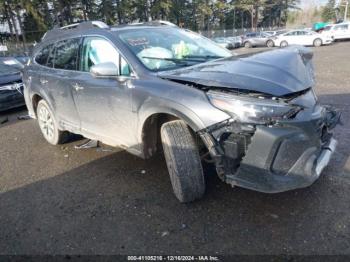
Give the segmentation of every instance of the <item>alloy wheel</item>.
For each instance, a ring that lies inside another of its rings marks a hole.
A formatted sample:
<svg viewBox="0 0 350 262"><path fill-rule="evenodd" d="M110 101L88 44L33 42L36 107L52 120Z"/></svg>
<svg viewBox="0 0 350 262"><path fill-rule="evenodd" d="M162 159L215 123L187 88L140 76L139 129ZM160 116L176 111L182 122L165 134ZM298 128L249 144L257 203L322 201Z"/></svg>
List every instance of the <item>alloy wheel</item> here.
<svg viewBox="0 0 350 262"><path fill-rule="evenodd" d="M51 114L47 108L43 106L43 107L40 108L38 116L39 124L41 130L46 139L52 141L54 137L54 132L55 126L54 121L51 115Z"/></svg>

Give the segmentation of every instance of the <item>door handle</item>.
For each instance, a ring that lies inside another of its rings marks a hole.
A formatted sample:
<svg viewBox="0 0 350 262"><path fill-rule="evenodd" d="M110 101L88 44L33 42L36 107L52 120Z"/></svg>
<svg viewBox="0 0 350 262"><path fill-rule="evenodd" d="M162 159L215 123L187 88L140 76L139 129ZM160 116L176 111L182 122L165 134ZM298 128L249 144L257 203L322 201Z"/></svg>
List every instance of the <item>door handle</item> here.
<svg viewBox="0 0 350 262"><path fill-rule="evenodd" d="M43 85L48 83L48 80L44 79L40 79L40 83L43 84Z"/></svg>
<svg viewBox="0 0 350 262"><path fill-rule="evenodd" d="M73 86L73 88L77 91L85 89L83 88L85 87L78 85L80 84L75 83Z"/></svg>

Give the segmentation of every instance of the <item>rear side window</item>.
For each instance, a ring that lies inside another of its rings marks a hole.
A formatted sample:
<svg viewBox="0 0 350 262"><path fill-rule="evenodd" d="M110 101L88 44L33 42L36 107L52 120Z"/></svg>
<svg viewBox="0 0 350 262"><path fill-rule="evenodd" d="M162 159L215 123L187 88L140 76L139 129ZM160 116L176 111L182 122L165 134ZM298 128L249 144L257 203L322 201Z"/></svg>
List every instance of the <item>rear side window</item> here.
<svg viewBox="0 0 350 262"><path fill-rule="evenodd" d="M39 52L36 56L35 59L36 63L41 64L39 65L43 65L45 66L47 62L50 52L52 45L50 45L44 48L40 51Z"/></svg>
<svg viewBox="0 0 350 262"><path fill-rule="evenodd" d="M338 25L334 27L334 30L347 30L348 28L348 24L343 24L345 25Z"/></svg>
<svg viewBox="0 0 350 262"><path fill-rule="evenodd" d="M68 39L57 43L55 49L55 51L54 68L58 69L73 70L77 70L78 55L79 49L79 44L80 40L79 38L76 38L72 39Z"/></svg>

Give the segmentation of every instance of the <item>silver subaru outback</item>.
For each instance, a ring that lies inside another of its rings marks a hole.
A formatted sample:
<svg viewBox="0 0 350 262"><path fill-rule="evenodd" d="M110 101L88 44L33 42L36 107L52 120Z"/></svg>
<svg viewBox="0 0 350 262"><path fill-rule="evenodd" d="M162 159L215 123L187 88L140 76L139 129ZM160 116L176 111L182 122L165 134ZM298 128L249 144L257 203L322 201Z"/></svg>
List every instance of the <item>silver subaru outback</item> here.
<svg viewBox="0 0 350 262"><path fill-rule="evenodd" d="M205 178L202 163L206 161L214 165L219 177L228 184L268 193L275 193L309 186L319 177L335 149L337 143L330 131L338 122L340 115L336 110L319 104L313 90L314 80L311 50L299 47L291 47L249 55L236 56L210 40L188 30L181 29L173 25L155 22L113 27L109 27L100 22L86 22L48 31L43 38L23 72L25 100L31 117L36 118L45 139L53 145L64 143L71 132L113 146L123 147L131 153L146 159L160 151L164 154L175 195L181 202L188 202L202 197L205 191Z"/></svg>

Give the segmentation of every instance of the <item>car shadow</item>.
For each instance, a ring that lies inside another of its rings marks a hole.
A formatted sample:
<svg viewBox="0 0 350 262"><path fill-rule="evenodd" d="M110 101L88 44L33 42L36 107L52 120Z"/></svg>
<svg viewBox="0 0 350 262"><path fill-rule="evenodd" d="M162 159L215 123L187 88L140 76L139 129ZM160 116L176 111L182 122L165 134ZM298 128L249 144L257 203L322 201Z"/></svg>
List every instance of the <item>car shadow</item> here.
<svg viewBox="0 0 350 262"><path fill-rule="evenodd" d="M23 121L18 119L19 116L24 116L28 114L27 109L25 106L21 106L23 107L14 108L9 110L3 111L0 112L0 128L2 127L11 125L16 123L19 121Z"/></svg>

